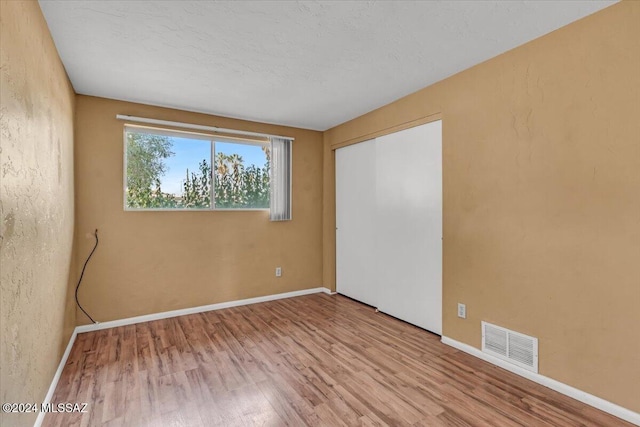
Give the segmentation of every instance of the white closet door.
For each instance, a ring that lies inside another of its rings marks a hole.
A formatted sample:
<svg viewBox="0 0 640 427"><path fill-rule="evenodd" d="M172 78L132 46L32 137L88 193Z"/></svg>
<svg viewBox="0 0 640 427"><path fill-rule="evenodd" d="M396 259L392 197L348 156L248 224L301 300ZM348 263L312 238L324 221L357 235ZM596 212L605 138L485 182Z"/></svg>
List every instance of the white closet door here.
<svg viewBox="0 0 640 427"><path fill-rule="evenodd" d="M377 280L379 284L379 301L377 305L381 311L438 334L442 334L442 149L441 120L380 137L376 139L376 219L375 223Z"/></svg>
<svg viewBox="0 0 640 427"><path fill-rule="evenodd" d="M335 150L336 184L336 276L337 292L370 305L378 306L378 289L375 270L375 206L376 152L374 139Z"/></svg>

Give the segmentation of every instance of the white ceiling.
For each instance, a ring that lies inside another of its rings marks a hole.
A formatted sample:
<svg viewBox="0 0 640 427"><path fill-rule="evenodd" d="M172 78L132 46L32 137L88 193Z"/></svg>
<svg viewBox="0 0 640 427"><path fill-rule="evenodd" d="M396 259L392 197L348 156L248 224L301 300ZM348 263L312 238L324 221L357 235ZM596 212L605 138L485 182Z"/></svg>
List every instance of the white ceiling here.
<svg viewBox="0 0 640 427"><path fill-rule="evenodd" d="M611 1L199 1L39 1L59 52L76 92L84 94L319 130L324 130L356 117L610 5Z"/></svg>

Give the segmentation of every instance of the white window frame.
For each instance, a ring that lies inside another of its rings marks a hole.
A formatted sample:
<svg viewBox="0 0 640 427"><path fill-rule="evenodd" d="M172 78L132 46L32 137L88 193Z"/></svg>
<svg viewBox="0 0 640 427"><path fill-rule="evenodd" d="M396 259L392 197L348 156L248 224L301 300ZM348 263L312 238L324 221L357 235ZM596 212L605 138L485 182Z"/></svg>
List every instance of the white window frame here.
<svg viewBox="0 0 640 427"><path fill-rule="evenodd" d="M261 146L270 146L270 140L260 138L255 139L230 136L220 136L211 134L170 129L126 124L123 129L123 206L125 212L211 212L215 211L228 212L247 212L256 211L269 212L271 208L219 208L215 207L215 175L214 171L215 153L215 141L228 143ZM146 133L171 137L195 139L209 141L210 145L211 179L211 208L132 208L127 206L127 133L132 129L140 130L140 133Z"/></svg>

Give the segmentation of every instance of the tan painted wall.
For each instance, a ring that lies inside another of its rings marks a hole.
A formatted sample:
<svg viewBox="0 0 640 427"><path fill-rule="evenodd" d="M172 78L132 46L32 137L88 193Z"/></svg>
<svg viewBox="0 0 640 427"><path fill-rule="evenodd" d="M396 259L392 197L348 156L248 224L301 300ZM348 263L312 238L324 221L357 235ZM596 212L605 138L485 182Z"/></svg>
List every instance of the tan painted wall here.
<svg viewBox="0 0 640 427"><path fill-rule="evenodd" d="M638 412L640 407L640 186L640 2L623 2L324 133L324 285L335 287L335 209L333 147L439 112L443 119L444 262L444 335L480 348L480 320L486 320L540 338L540 373ZM465 321L456 317L456 302L467 303L468 317Z"/></svg>
<svg viewBox="0 0 640 427"><path fill-rule="evenodd" d="M73 168L73 112L75 96L60 60L37 2L1 1L0 6L0 210L0 280L1 286L0 327L0 401L5 402L42 402L75 324L75 313L69 297L73 292L67 287L72 248L74 215ZM36 414L0 414L0 425L7 426L33 425Z"/></svg>
<svg viewBox="0 0 640 427"><path fill-rule="evenodd" d="M82 264L94 241L85 236L98 227L101 243L89 266L80 293L81 301L96 320L103 321L246 298L317 287L322 285L322 134L318 132L257 123L92 97L77 96L76 121L76 167L78 268ZM123 204L123 122L115 119L116 113L290 136L296 138L293 144L293 221L270 223L267 211L149 212L124 212ZM275 278L275 269L279 265L283 270L282 278ZM86 317L78 311L78 323L86 323Z"/></svg>

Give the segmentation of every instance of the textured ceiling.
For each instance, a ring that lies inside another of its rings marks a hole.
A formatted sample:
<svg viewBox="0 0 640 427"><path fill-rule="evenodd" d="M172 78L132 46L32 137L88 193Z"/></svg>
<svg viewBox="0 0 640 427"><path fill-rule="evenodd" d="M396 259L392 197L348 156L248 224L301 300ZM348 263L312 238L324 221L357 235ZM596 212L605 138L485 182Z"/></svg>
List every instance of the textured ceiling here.
<svg viewBox="0 0 640 427"><path fill-rule="evenodd" d="M324 130L365 113L610 5L611 1L267 1L52 1L40 0L40 4L61 57L74 87L78 93L318 130Z"/></svg>

